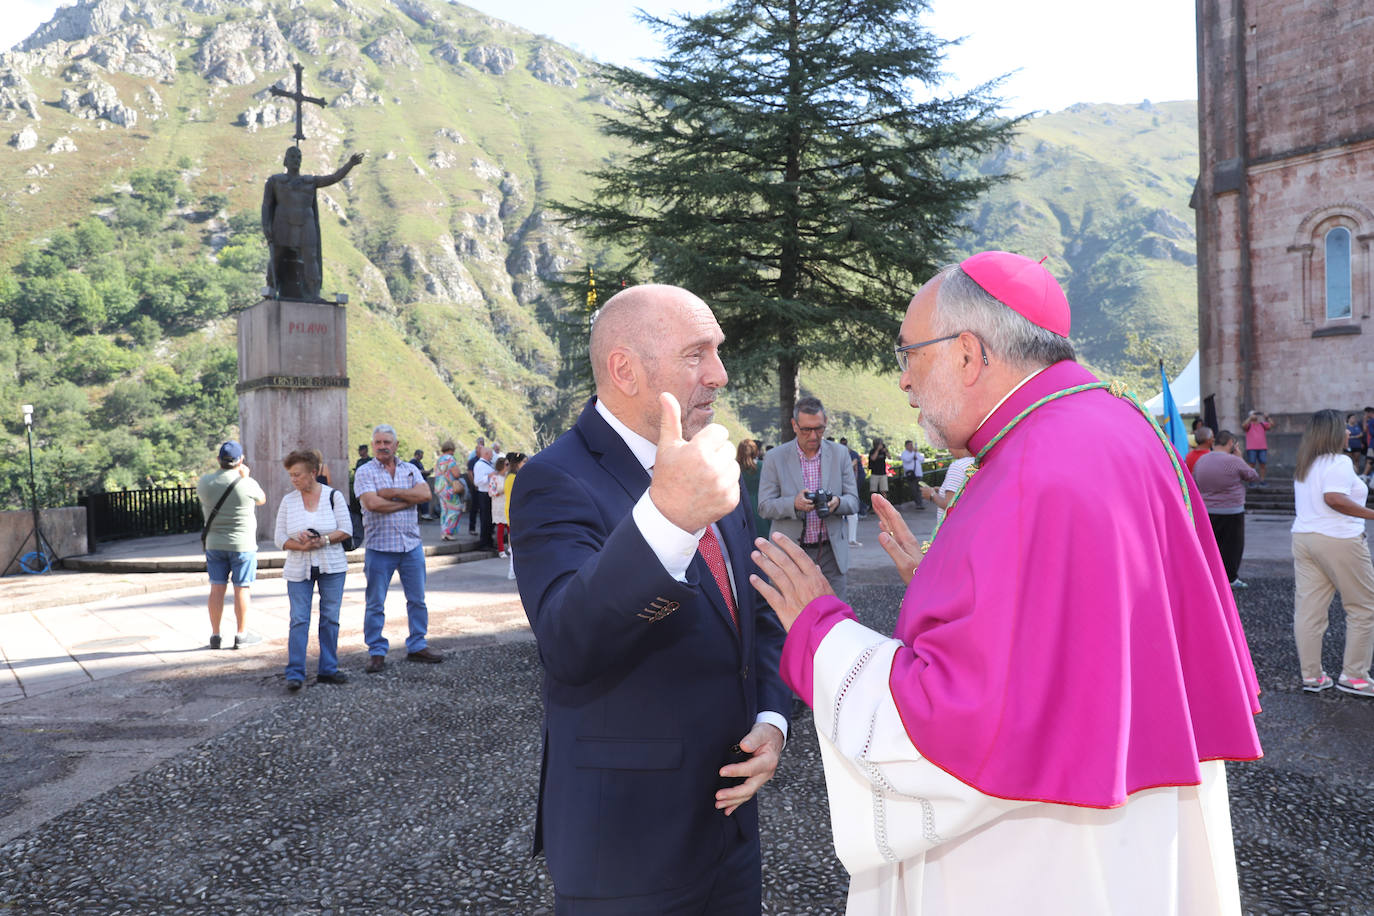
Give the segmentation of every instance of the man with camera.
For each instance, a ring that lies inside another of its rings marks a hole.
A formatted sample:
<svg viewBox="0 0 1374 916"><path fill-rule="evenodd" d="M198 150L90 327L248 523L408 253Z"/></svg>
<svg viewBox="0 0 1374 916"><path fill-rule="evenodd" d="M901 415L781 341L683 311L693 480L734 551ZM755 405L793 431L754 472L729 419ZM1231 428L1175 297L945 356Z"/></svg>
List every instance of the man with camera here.
<svg viewBox="0 0 1374 916"><path fill-rule="evenodd" d="M846 595L846 575L849 563L849 548L842 517L858 513L858 492L856 478L847 448L824 438L827 421L822 402L813 396L798 399L793 415L794 442L768 451L764 458L759 487L758 515L773 520L773 531L780 531L798 543L819 567L837 596Z"/></svg>

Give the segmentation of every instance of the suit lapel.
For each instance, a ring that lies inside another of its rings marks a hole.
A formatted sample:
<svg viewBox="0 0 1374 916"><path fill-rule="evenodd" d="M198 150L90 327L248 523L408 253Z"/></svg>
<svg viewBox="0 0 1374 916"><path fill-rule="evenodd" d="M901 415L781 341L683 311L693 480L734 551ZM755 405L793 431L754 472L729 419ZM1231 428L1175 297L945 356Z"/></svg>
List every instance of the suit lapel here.
<svg viewBox="0 0 1374 916"><path fill-rule="evenodd" d="M577 427L591 453L597 457L601 466L625 491L632 501L637 501L649 486L650 477L620 436L612 429L595 409L595 398L588 401L577 422Z"/></svg>

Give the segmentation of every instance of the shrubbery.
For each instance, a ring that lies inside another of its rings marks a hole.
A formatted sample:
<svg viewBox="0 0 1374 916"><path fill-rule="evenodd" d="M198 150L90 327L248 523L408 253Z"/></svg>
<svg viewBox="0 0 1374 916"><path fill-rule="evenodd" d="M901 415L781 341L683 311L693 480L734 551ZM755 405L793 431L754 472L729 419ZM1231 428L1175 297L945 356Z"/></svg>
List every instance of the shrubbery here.
<svg viewBox="0 0 1374 916"><path fill-rule="evenodd" d="M111 194L100 217L90 216L31 245L8 274L0 276L0 418L12 437L0 450L0 507L21 508L29 506L28 455L19 405L35 405L34 444L39 496L42 506L73 504L79 491L188 483L206 462L213 443L227 435L237 418L236 355L232 344L199 337L199 330L228 314L232 305L254 302L265 258L256 214L236 213L228 218L229 245L214 259L200 229L169 215L174 208L196 200L175 169L139 169L129 176L128 189ZM225 196L212 194L201 199L216 212L228 206Z"/></svg>

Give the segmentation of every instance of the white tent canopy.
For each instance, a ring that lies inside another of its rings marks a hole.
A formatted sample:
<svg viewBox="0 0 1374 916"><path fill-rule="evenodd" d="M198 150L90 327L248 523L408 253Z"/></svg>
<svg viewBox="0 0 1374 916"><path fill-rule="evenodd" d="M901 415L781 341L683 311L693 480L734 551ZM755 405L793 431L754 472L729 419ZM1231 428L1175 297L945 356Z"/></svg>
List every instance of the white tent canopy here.
<svg viewBox="0 0 1374 916"><path fill-rule="evenodd" d="M1199 414L1201 410L1200 388L1199 352L1195 351L1194 355L1182 371L1170 382L1170 389L1180 414ZM1162 416L1164 409L1164 398L1162 390L1159 394L1144 404L1153 416Z"/></svg>

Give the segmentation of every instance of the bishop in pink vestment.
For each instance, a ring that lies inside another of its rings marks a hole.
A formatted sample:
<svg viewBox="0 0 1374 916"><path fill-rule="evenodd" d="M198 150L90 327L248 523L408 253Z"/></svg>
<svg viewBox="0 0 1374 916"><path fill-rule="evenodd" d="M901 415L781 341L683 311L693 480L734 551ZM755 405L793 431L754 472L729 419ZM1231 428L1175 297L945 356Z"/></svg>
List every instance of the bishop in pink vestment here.
<svg viewBox="0 0 1374 916"><path fill-rule="evenodd" d="M1259 688L1202 500L1169 447L1132 400L1106 387L1072 359L1067 301L1044 266L1016 255L988 251L940 273L913 298L899 340L900 381L930 438L978 455L977 467L924 551L891 505L880 503L884 546L910 583L892 636L863 627L784 538L761 544L757 559L771 583L755 582L789 630L782 661L783 678L813 707L825 766L837 852L851 874L850 913L1025 913L1240 913L1223 762L1260 756L1254 722Z"/></svg>

